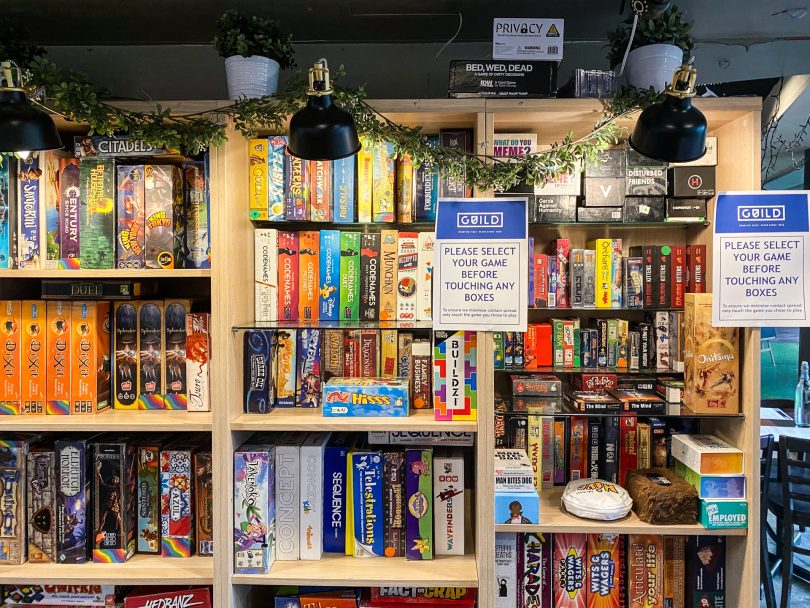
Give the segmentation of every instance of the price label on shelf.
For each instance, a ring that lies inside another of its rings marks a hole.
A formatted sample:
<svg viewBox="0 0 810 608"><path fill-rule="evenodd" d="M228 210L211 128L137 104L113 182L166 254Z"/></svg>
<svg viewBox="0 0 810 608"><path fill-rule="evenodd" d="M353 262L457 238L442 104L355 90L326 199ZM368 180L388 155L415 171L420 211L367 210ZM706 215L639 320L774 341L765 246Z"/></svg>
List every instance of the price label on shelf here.
<svg viewBox="0 0 810 608"><path fill-rule="evenodd" d="M525 332L527 327L528 274L529 270L527 203L526 198L499 198L495 199L440 199L438 203L433 296L433 327L440 330L514 331Z"/></svg>
<svg viewBox="0 0 810 608"><path fill-rule="evenodd" d="M809 222L810 193L795 191L767 191L763 192L727 192L718 194L715 211L713 254L713 326L747 327L810 326L808 307L810 283L805 279L810 263Z"/></svg>

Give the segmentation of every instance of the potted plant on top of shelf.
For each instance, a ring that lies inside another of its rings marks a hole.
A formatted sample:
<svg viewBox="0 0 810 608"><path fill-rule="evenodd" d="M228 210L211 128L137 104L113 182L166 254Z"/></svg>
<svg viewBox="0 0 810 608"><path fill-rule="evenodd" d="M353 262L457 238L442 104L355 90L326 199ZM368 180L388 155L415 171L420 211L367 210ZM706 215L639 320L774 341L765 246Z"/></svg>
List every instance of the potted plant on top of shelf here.
<svg viewBox="0 0 810 608"><path fill-rule="evenodd" d="M283 33L278 21L254 16L245 16L234 10L227 10L217 21L218 32L213 41L214 47L225 60L226 74L230 99L253 98L274 94L277 90L280 69L295 67L292 35Z"/></svg>
<svg viewBox="0 0 810 608"><path fill-rule="evenodd" d="M690 36L693 23L684 20L682 12L674 4L658 17L640 17L633 33L633 17L626 19L618 29L608 34L610 46L609 55L610 64L612 69L622 66L629 44L630 50L626 60L627 82L638 89L647 90L652 86L656 91L663 91L666 85L671 82L675 69L681 65L685 54L689 57L694 47L694 42Z"/></svg>

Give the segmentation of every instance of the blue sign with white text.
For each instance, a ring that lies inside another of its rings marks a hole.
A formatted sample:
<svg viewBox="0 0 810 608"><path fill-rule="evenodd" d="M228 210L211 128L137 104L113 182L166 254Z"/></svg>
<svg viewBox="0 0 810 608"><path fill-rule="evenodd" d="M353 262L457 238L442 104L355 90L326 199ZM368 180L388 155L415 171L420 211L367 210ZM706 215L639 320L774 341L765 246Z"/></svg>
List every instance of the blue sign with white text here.
<svg viewBox="0 0 810 608"><path fill-rule="evenodd" d="M780 232L795 233L808 231L808 193L762 193L737 193L721 194L717 196L714 227L715 233L769 233Z"/></svg>
<svg viewBox="0 0 810 608"><path fill-rule="evenodd" d="M493 240L514 239L525 239L527 235L527 199L479 199L457 200L440 200L438 206L437 229L436 239L441 240L458 240L481 239Z"/></svg>

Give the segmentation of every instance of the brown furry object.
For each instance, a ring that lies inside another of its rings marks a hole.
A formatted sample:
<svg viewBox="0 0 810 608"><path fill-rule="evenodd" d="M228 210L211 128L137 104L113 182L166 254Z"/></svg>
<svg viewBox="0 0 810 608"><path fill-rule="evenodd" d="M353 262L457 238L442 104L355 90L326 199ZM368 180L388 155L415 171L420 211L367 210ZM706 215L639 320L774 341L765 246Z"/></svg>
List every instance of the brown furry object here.
<svg viewBox="0 0 810 608"><path fill-rule="evenodd" d="M695 524L696 518L698 495L697 490L672 470L663 468L647 469L629 471L626 479L625 488L633 499L635 512L642 521L656 525Z"/></svg>

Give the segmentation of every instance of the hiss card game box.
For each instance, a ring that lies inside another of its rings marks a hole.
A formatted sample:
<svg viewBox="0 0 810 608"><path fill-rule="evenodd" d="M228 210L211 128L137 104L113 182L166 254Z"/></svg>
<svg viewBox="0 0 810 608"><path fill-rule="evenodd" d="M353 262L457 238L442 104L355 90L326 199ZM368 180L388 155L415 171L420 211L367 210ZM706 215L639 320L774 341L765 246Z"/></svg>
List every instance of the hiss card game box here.
<svg viewBox="0 0 810 608"><path fill-rule="evenodd" d="M194 474L195 505L194 510L195 521L196 555L213 556L214 539L214 510L213 503L214 499L212 473L212 453L207 451L194 452L193 460Z"/></svg>
<svg viewBox="0 0 810 608"><path fill-rule="evenodd" d="M267 573L275 558L275 454L272 446L265 444L245 444L238 449L234 456L234 563L235 573L244 574L258 574Z"/></svg>
<svg viewBox="0 0 810 608"><path fill-rule="evenodd" d="M165 300L164 305L164 342L165 346L164 369L164 408L171 410L188 410L187 344L187 318L190 312L191 304L189 300Z"/></svg>
<svg viewBox="0 0 810 608"><path fill-rule="evenodd" d="M45 413L46 391L46 352L44 347L47 332L46 305L42 300L26 300L22 302L21 327L21 348L25 356L21 362L21 414L36 414L40 415Z"/></svg>
<svg viewBox="0 0 810 608"><path fill-rule="evenodd" d="M93 513L92 544L92 560L98 563L123 563L135 554L136 547L137 497L136 482L137 474L136 465L137 451L135 445L122 443L98 443L92 445L92 452L94 476L92 486Z"/></svg>
<svg viewBox="0 0 810 608"><path fill-rule="evenodd" d="M302 443L300 451L300 484L301 490L300 503L300 523L299 534L300 560L321 560L323 549L323 517L322 513L326 505L324 498L324 465L325 447L330 438L330 432L313 432Z"/></svg>
<svg viewBox="0 0 810 608"><path fill-rule="evenodd" d="M433 451L429 449L408 449L406 453L406 524L406 559L421 560L433 559L434 547L433 519L434 515L433 478Z"/></svg>
<svg viewBox="0 0 810 608"><path fill-rule="evenodd" d="M57 490L56 515L57 537L57 563L85 563L91 558L91 529L93 519L90 499L90 485L91 479L89 446L86 440L63 439L55 442L54 447L56 456L58 485Z"/></svg>
<svg viewBox="0 0 810 608"><path fill-rule="evenodd" d="M160 445L156 443L144 443L137 446L137 553L156 554L160 553L160 494L161 490L160 479Z"/></svg>
<svg viewBox="0 0 810 608"><path fill-rule="evenodd" d="M81 267L88 269L105 269L114 267L116 238L114 230L115 204L114 194L116 177L113 161L108 159L85 159L80 164L81 195L79 212L80 232L80 253Z"/></svg>
<svg viewBox="0 0 810 608"><path fill-rule="evenodd" d="M50 415L65 415L70 413L70 384L71 380L70 365L71 323L71 306L69 302L55 301L49 301L46 305L47 331L46 340L46 413Z"/></svg>
<svg viewBox="0 0 810 608"><path fill-rule="evenodd" d="M352 480L353 492L353 556L358 557L379 557L384 555L383 471L383 462L382 455L378 452L357 451L351 453Z"/></svg>
<svg viewBox="0 0 810 608"><path fill-rule="evenodd" d="M26 471L26 455L28 451L28 442L3 439L0 443L0 482L2 482L2 497L3 517L0 523L0 564L23 564L26 560L27 554L26 531L26 503L24 494Z"/></svg>
<svg viewBox="0 0 810 608"><path fill-rule="evenodd" d="M114 313L114 325L113 334L115 369L113 382L114 409L138 409L138 397L139 375L138 362L139 358L138 343L138 312L135 303L125 302L115 302Z"/></svg>
<svg viewBox="0 0 810 608"><path fill-rule="evenodd" d="M194 551L194 523L192 508L194 498L192 460L193 450L189 448L178 447L160 451L160 492L161 507L160 511L161 531L161 556L166 557L190 557Z"/></svg>
<svg viewBox="0 0 810 608"><path fill-rule="evenodd" d="M351 416L407 416L409 411L408 390L408 381L400 378L387 379L383 378L346 378L336 377L327 381L323 388L322 410L324 416L344 417Z"/></svg>
<svg viewBox="0 0 810 608"><path fill-rule="evenodd" d="M145 212L144 167L140 165L119 165L115 168L117 172L116 213L116 268L145 268Z"/></svg>
<svg viewBox="0 0 810 608"><path fill-rule="evenodd" d="M34 563L53 563L57 560L56 537L56 494L57 486L55 453L51 450L36 451L28 452L26 459L27 474L26 478L27 496L26 508L28 525L28 561Z"/></svg>
<svg viewBox="0 0 810 608"><path fill-rule="evenodd" d="M139 366L138 409L145 410L164 409L164 375L163 362L165 357L163 301L139 301L138 306Z"/></svg>

